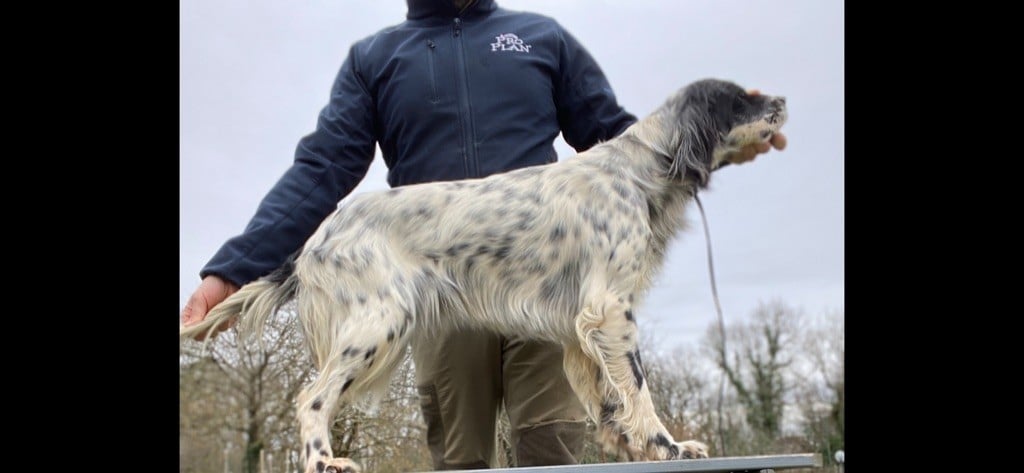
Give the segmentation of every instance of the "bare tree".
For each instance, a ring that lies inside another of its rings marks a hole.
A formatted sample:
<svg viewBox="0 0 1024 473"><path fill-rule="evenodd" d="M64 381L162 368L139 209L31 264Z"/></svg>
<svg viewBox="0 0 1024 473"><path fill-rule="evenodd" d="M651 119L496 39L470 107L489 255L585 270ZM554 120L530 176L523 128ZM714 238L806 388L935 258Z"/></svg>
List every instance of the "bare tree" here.
<svg viewBox="0 0 1024 473"><path fill-rule="evenodd" d="M845 439L845 324L843 312L838 310L827 313L822 317L813 320L811 325L804 333L803 348L807 358L807 368L801 378L803 388L799 393L799 401L805 435L814 449L821 453L827 462L831 462L835 451L842 448Z"/></svg>
<svg viewBox="0 0 1024 473"><path fill-rule="evenodd" d="M263 343L251 340L240 340L235 329L224 332L207 344L187 342L182 345L180 359L181 375L180 380L181 408L180 434L183 438L194 436L219 439L218 444L226 446L231 442L242 447L242 472L258 473L261 450L285 451L296 448L297 434L294 419L294 398L313 370L295 319L289 311L282 311L267 321Z"/></svg>
<svg viewBox="0 0 1024 473"><path fill-rule="evenodd" d="M725 376L739 403L744 409L746 421L754 431L768 438L778 438L781 434L784 405L791 387L786 378L787 372L793 362L802 316L799 312L780 301L776 300L766 304L762 303L756 308L749 321L733 325L726 329L725 338L716 324L709 327L704 344L705 350Z"/></svg>

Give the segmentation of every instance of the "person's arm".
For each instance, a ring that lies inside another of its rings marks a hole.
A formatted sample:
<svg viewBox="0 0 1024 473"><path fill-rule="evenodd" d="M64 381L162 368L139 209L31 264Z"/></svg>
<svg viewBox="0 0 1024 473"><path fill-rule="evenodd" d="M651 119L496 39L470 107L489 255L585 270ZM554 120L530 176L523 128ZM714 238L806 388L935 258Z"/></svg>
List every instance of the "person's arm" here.
<svg viewBox="0 0 1024 473"><path fill-rule="evenodd" d="M282 264L288 256L302 245L337 206L338 202L355 188L365 175L373 159L375 142L373 131L374 113L373 101L360 75L358 57L354 46L344 61L332 87L329 103L320 111L315 131L300 140L296 149L294 162L263 199L243 233L228 240L200 271L200 278L215 275L239 287L268 273Z"/></svg>
<svg viewBox="0 0 1024 473"><path fill-rule="evenodd" d="M559 65L558 70L560 75L556 82L555 98L558 110L558 119L564 140L578 152L582 152L598 143L613 138L637 121L637 117L629 113L619 104L605 75L590 53L567 31L557 25L560 38Z"/></svg>

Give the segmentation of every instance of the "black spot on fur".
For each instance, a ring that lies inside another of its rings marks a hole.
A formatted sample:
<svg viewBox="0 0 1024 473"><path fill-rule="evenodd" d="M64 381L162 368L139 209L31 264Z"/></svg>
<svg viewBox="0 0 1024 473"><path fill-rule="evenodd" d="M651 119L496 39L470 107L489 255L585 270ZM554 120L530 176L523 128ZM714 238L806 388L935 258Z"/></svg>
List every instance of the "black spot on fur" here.
<svg viewBox="0 0 1024 473"><path fill-rule="evenodd" d="M305 447L305 458L309 460L311 447L309 442L306 442Z"/></svg>
<svg viewBox="0 0 1024 473"><path fill-rule="evenodd" d="M454 257L466 249L471 245L464 242L449 247L446 251L446 255L450 257Z"/></svg>
<svg viewBox="0 0 1024 473"><path fill-rule="evenodd" d="M366 360L372 357L375 353L377 349L376 347L370 347L372 348L368 349L366 353L365 352L364 360Z"/></svg>
<svg viewBox="0 0 1024 473"><path fill-rule="evenodd" d="M318 461L316 465L316 466L318 473L323 473L325 469L326 465L323 461Z"/></svg>
<svg viewBox="0 0 1024 473"><path fill-rule="evenodd" d="M660 447L664 447L668 449L670 458L679 458L679 450L678 446L670 442L662 433L658 433L658 434L649 440L649 443L653 443ZM684 455L684 458L690 458Z"/></svg>
<svg viewBox="0 0 1024 473"><path fill-rule="evenodd" d="M319 411L321 409L322 405L322 400L318 399L313 402L311 409L315 411Z"/></svg>
<svg viewBox="0 0 1024 473"><path fill-rule="evenodd" d="M556 225L552 231L550 235L550 241L557 242L561 240L565 237L566 233L565 228L561 225Z"/></svg>
<svg viewBox="0 0 1024 473"><path fill-rule="evenodd" d="M426 218L430 219L433 215L433 211L427 207L423 206L422 206L417 209L417 215Z"/></svg>
<svg viewBox="0 0 1024 473"><path fill-rule="evenodd" d="M319 439L314 439L313 444L314 449L318 449L319 450L323 445L323 444L322 440L318 438Z"/></svg>
<svg viewBox="0 0 1024 473"><path fill-rule="evenodd" d="M319 451L319 454L322 456L329 457L330 455L328 451L323 449Z"/></svg>
<svg viewBox="0 0 1024 473"><path fill-rule="evenodd" d="M341 393L344 393L350 386L354 380L354 378L349 378L344 384L341 390Z"/></svg>
<svg viewBox="0 0 1024 473"><path fill-rule="evenodd" d="M390 342L394 339L395 334L393 329L391 330L389 330L387 336L387 341Z"/></svg>
<svg viewBox="0 0 1024 473"><path fill-rule="evenodd" d="M607 425L611 425L613 422L613 416L618 407L620 407L616 404L608 403L602 403L601 407L600 420L602 424Z"/></svg>
<svg viewBox="0 0 1024 473"><path fill-rule="evenodd" d="M574 293L577 289L579 285L579 262L571 261L562 267L558 273L542 281L540 294L543 299L548 301L556 299L560 294L569 293Z"/></svg>
<svg viewBox="0 0 1024 473"><path fill-rule="evenodd" d="M494 254L495 258L502 259L507 258L511 251L511 249L509 246L502 246L497 249Z"/></svg>
<svg viewBox="0 0 1024 473"><path fill-rule="evenodd" d="M348 347L343 350L342 355L345 356L355 355L358 351L359 350L356 350L352 347Z"/></svg>
<svg viewBox="0 0 1024 473"><path fill-rule="evenodd" d="M626 310L625 313L625 318L629 321L635 321L634 316L631 310Z"/></svg>
<svg viewBox="0 0 1024 473"><path fill-rule="evenodd" d="M682 453L682 458L687 459L692 459L695 457L693 453L691 451L687 450L683 452ZM676 449L676 456L678 456L678 449Z"/></svg>
<svg viewBox="0 0 1024 473"><path fill-rule="evenodd" d="M365 294L361 293L359 294L357 294L357 299L359 303L359 304L363 304L367 301L367 297Z"/></svg>
<svg viewBox="0 0 1024 473"><path fill-rule="evenodd" d="M638 389L642 388L644 379L643 374L641 370L639 362L637 358L633 352L626 353L626 355L629 360L635 379L636 384Z"/></svg>
<svg viewBox="0 0 1024 473"><path fill-rule="evenodd" d="M612 186L615 193L625 200L630 200L631 194L626 186L620 181L616 180L617 181L613 181Z"/></svg>

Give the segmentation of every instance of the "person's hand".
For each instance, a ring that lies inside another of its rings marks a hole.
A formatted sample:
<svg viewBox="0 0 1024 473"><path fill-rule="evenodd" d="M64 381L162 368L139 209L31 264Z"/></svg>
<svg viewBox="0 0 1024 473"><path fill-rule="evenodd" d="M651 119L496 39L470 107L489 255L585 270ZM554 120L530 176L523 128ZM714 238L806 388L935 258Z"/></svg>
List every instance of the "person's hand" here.
<svg viewBox="0 0 1024 473"><path fill-rule="evenodd" d="M199 286L190 297L181 314L182 323L186 326L193 325L202 321L212 308L240 289L236 285L215 275L209 275L202 280ZM237 322L237 317L219 325L212 334L214 335L229 328ZM200 341L204 340L206 331L195 336L195 340Z"/></svg>
<svg viewBox="0 0 1024 473"><path fill-rule="evenodd" d="M781 151L787 146L787 140L784 134L780 132L776 132L772 136L769 141L746 146L739 151L730 155L727 159L731 164L742 164L753 160L760 154L766 153L773 148L777 150ZM755 96L760 95L760 91L756 89L751 89L747 91L748 95Z"/></svg>

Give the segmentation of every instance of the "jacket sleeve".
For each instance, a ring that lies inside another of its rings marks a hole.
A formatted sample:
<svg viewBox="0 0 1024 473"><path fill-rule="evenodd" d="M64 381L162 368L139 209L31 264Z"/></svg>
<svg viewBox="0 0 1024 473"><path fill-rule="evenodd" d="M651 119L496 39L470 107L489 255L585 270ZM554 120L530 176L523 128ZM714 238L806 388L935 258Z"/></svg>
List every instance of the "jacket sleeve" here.
<svg viewBox="0 0 1024 473"><path fill-rule="evenodd" d="M612 139L638 120L619 105L608 81L603 72L588 51L567 31L559 25L557 29L560 35L559 68L560 77L556 86L556 101L558 109L558 119L565 141L580 153L600 142Z"/></svg>
<svg viewBox="0 0 1024 473"><path fill-rule="evenodd" d="M268 273L282 264L288 256L302 245L337 206L338 202L354 189L365 176L374 156L375 145L373 100L360 75L357 52L354 46L343 63L331 89L329 102L320 112L315 130L299 140L293 163L262 200L243 233L228 240L200 271L200 277L214 274L241 286Z"/></svg>

